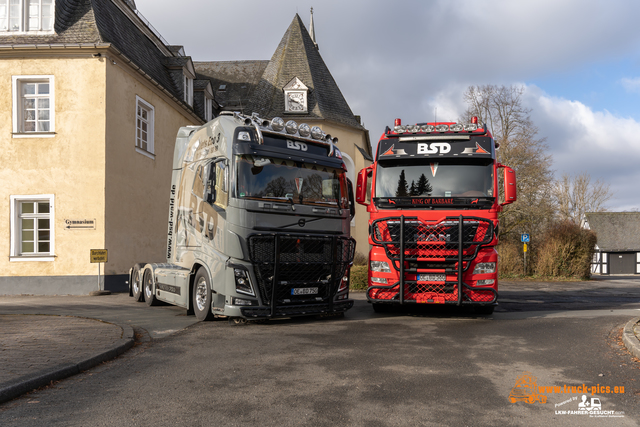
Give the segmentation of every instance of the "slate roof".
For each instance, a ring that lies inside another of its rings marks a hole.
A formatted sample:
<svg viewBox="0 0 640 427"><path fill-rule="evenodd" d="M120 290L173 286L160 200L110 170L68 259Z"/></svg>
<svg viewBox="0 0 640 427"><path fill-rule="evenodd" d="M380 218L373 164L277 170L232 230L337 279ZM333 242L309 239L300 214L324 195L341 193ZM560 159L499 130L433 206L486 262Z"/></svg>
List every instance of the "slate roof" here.
<svg viewBox="0 0 640 427"><path fill-rule="evenodd" d="M310 36L299 15L297 13L284 35L264 72L252 99L251 109L265 117L271 117L281 115L285 108L282 88L296 76L309 88L308 97L308 114L297 116L286 115L294 119L316 118L335 122L360 129L364 129L356 119Z"/></svg>
<svg viewBox="0 0 640 427"><path fill-rule="evenodd" d="M185 59L171 56L176 49L163 52L155 43L165 45L159 38L153 42L133 21L123 11L114 3L118 3L123 7L129 7L120 0L55 0L55 34L45 35L31 35L27 34L11 35L0 35L0 46L51 45L55 47L86 45L101 45L110 44L149 76L180 101L184 100L182 80L172 78L172 73L165 65L166 60L184 61ZM144 21L139 20L138 25L145 27ZM183 104L186 109L191 108Z"/></svg>
<svg viewBox="0 0 640 427"><path fill-rule="evenodd" d="M55 34L49 35L31 35L27 34L13 35L4 35L0 36L0 45L70 44L89 43L100 43L102 40L95 24L95 18L91 4L92 0L56 0L55 9L55 21L54 26Z"/></svg>
<svg viewBox="0 0 640 427"><path fill-rule="evenodd" d="M257 60L255 61L228 61L206 62L194 62L197 79L210 79L216 100L224 110L239 111L249 115L253 112L247 110L252 95L269 61L265 60ZM221 90L221 85L225 86Z"/></svg>
<svg viewBox="0 0 640 427"><path fill-rule="evenodd" d="M596 213L586 213L587 221L590 229L596 233L597 239L597 244L600 250L607 252L613 252L640 251L640 212L600 212Z"/></svg>
<svg viewBox="0 0 640 427"><path fill-rule="evenodd" d="M364 130L364 128L355 117L318 51L300 17L297 13L285 33L270 61L236 61L194 62L198 78L207 78L211 79L216 99L227 110L239 111L249 114L256 112L262 117L269 118L282 115L285 110L283 89L294 77L298 77L308 88L308 114L295 115L287 114L287 119L302 120L311 118L330 121ZM219 90L222 83L226 86L224 91Z"/></svg>

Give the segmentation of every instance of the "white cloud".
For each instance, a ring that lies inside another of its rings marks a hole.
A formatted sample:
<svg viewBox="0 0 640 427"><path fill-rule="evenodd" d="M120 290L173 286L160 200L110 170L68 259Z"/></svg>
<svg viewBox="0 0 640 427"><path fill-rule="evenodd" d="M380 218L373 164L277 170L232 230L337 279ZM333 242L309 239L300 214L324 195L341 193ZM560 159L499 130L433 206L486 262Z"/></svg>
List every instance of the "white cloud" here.
<svg viewBox="0 0 640 427"><path fill-rule="evenodd" d="M640 168L640 122L633 119L614 115L607 111L595 111L582 103L548 95L535 86L528 86L526 100L529 107L533 109L532 118L540 130L540 136L545 137L554 161L553 167L558 177L565 173L574 175L585 171L589 173L594 181L600 179L609 184L615 196L609 204L611 209L628 209L640 206Z"/></svg>
<svg viewBox="0 0 640 427"><path fill-rule="evenodd" d="M624 78L620 81L622 85L628 92L635 93L640 93L640 77L636 77L638 78Z"/></svg>

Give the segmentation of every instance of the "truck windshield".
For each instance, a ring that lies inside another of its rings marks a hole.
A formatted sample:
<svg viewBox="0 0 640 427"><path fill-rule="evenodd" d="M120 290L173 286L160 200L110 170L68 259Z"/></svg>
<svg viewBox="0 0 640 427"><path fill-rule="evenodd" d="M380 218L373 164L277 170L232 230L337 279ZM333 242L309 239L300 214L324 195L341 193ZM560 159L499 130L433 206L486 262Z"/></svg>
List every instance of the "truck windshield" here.
<svg viewBox="0 0 640 427"><path fill-rule="evenodd" d="M348 208L348 200L345 171L330 167L277 158L247 155L239 155L235 158L237 174L236 193L239 198L288 200L292 203L333 205Z"/></svg>
<svg viewBox="0 0 640 427"><path fill-rule="evenodd" d="M459 161L452 163L443 161L424 164L407 163L403 164L390 164L378 163L376 175L375 198L400 197L494 197L493 180L493 166L490 160L481 164L476 162L463 164Z"/></svg>

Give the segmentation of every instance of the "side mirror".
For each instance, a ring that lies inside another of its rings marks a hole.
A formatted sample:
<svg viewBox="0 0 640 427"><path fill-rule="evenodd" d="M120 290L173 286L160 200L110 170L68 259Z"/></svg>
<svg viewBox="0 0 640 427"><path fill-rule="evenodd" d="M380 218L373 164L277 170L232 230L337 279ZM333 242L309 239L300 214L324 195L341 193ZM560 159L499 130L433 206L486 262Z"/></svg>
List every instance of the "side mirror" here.
<svg viewBox="0 0 640 427"><path fill-rule="evenodd" d="M368 184L368 175L373 168L369 167L361 170L358 174L356 192L356 201L360 204L367 206L370 204L366 200Z"/></svg>
<svg viewBox="0 0 640 427"><path fill-rule="evenodd" d="M516 176L515 172L512 168L502 165L498 166L504 168L504 197L505 199L501 206L507 205L512 203L517 200L517 195Z"/></svg>
<svg viewBox="0 0 640 427"><path fill-rule="evenodd" d="M355 215L355 203L354 196L353 185L350 179L347 179L347 185L349 202L350 218L353 219Z"/></svg>

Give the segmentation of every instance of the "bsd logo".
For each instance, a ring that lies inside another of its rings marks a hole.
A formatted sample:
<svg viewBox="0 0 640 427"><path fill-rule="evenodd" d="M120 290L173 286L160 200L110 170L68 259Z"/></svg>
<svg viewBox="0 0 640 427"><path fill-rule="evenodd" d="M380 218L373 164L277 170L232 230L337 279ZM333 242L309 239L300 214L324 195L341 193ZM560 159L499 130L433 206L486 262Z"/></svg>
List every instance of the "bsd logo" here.
<svg viewBox="0 0 640 427"><path fill-rule="evenodd" d="M444 154L449 153L451 149L450 143L430 143L432 144L424 143L419 143L417 149L417 154L439 154L437 153Z"/></svg>
<svg viewBox="0 0 640 427"><path fill-rule="evenodd" d="M287 140L287 148L293 149L296 150L307 151L308 147L307 148L307 144L300 142L295 141Z"/></svg>

